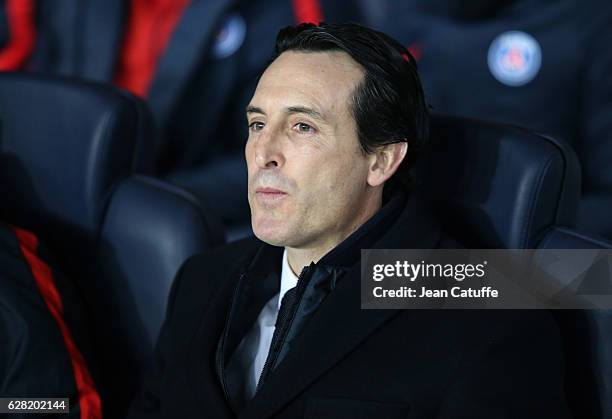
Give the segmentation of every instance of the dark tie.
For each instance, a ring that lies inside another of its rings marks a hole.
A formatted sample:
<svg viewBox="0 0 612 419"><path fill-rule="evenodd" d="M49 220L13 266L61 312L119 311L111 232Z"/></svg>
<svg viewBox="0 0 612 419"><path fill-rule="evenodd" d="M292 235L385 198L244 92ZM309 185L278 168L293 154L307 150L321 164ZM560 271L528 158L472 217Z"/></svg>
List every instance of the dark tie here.
<svg viewBox="0 0 612 419"><path fill-rule="evenodd" d="M285 329L289 326L288 323L289 322L292 310L291 309L294 303L297 287L293 287L284 294L281 303L275 324L275 328L266 361L262 370L256 389L255 393L257 393L262 385L268 377L273 368L273 364L281 348L280 347L282 343L282 335L286 335Z"/></svg>

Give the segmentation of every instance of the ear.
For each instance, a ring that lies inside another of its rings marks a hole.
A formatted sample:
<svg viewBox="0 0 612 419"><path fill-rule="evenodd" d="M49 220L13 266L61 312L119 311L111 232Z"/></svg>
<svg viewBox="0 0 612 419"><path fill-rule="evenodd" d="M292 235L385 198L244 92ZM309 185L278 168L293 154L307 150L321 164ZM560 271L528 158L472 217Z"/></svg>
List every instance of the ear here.
<svg viewBox="0 0 612 419"><path fill-rule="evenodd" d="M375 187L384 184L397 170L407 153L408 149L408 144L405 140L400 142L386 145L377 148L370 156L370 163L367 181L370 186Z"/></svg>

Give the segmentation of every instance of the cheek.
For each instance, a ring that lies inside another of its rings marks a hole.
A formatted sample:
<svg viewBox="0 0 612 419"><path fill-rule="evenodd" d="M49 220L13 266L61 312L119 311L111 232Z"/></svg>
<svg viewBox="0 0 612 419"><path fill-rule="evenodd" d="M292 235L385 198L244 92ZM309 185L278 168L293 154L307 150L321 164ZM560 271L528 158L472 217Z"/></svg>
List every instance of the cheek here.
<svg viewBox="0 0 612 419"><path fill-rule="evenodd" d="M255 149L249 141L245 147L244 153L246 164L247 173L247 178L249 189L251 186L251 181L255 175L258 171L258 166L257 166Z"/></svg>
<svg viewBox="0 0 612 419"><path fill-rule="evenodd" d="M319 204L319 208L324 211L333 210L338 207L345 207L347 203L354 201L364 187L367 174L367 167L361 159L357 158L349 158L345 155L337 155L329 159L320 160L307 179L309 187L307 189L310 193L308 204Z"/></svg>
<svg viewBox="0 0 612 419"><path fill-rule="evenodd" d="M358 185L366 179L368 163L361 153L349 153L347 152L337 157L334 163L334 167L338 181L343 184Z"/></svg>
<svg viewBox="0 0 612 419"><path fill-rule="evenodd" d="M252 143L251 141L247 141L246 146L245 144L244 154L247 165L247 168L250 169L254 162L254 158L253 151Z"/></svg>

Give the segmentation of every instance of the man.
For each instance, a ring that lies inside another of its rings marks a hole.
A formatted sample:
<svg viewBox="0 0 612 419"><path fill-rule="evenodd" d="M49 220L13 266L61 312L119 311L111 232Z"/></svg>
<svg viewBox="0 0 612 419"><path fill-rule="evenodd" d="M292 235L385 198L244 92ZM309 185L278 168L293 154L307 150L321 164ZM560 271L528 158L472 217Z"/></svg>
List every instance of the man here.
<svg viewBox="0 0 612 419"><path fill-rule="evenodd" d="M246 239L189 259L181 269L173 285L166 319L158 342L156 366L132 408L132 417L290 418L501 417L565 417L567 413L563 393L563 363L558 332L547 312L519 311L360 310L360 248L440 248L457 246L443 233L415 192L409 192L405 176L427 136L427 109L413 58L404 47L380 32L352 24L316 26L309 24L282 30L277 39L277 56L262 76L246 111L250 134L246 147L252 227L257 238Z"/></svg>

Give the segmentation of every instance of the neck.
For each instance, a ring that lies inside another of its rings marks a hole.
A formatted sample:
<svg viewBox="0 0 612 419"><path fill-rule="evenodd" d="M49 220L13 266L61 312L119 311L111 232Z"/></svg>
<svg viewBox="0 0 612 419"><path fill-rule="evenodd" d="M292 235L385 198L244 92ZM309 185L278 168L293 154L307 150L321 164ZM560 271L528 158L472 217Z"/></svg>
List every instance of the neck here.
<svg viewBox="0 0 612 419"><path fill-rule="evenodd" d="M380 197L370 205L364 206L364 210L354 218L352 222L334 234L327 235L325 240L319 241L317 243L299 247L284 247L287 251L288 264L294 273L299 276L305 266L309 266L312 262L317 263L320 259L337 246L366 222L382 207L382 198Z"/></svg>
<svg viewBox="0 0 612 419"><path fill-rule="evenodd" d="M286 247L289 266L296 276L299 276L304 267L309 266L312 262L316 263L328 252L336 246L330 246L327 248L315 248L303 249Z"/></svg>

